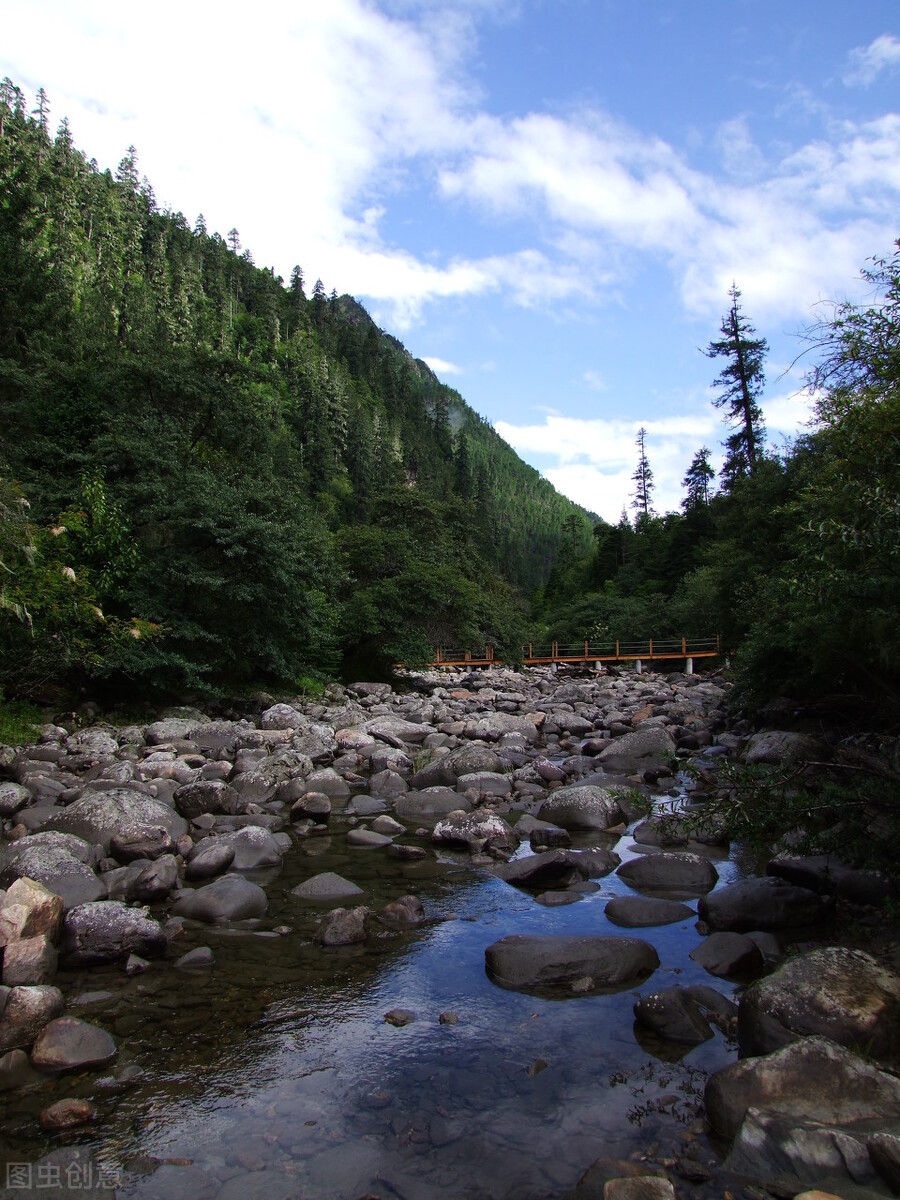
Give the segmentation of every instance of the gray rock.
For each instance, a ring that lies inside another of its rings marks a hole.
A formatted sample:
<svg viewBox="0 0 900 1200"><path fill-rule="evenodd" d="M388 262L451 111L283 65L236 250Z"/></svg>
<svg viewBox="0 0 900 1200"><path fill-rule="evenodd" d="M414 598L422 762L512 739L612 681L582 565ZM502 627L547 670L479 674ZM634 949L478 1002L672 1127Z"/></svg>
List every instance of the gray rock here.
<svg viewBox="0 0 900 1200"><path fill-rule="evenodd" d="M464 792L472 791L483 797L508 797L512 790L512 779L510 775L498 772L473 772L459 775L456 782L457 791Z"/></svg>
<svg viewBox="0 0 900 1200"><path fill-rule="evenodd" d="M175 841L166 829L160 827L150 832L143 831L137 834L114 834L110 840L110 855L125 864L141 859L156 859L163 855L170 855L175 853L176 846Z"/></svg>
<svg viewBox="0 0 900 1200"><path fill-rule="evenodd" d="M480 809L474 812L451 812L436 823L432 835L432 842L439 845L463 846L473 853L482 852L489 844L499 844L511 850L518 848L519 839L507 822L493 812Z"/></svg>
<svg viewBox="0 0 900 1200"><path fill-rule="evenodd" d="M694 1045L699 1044L711 1038L713 1034L708 1021L703 1014L701 1007L691 995L689 989L675 986L641 997L634 1003L634 1014L638 1025L667 1040Z"/></svg>
<svg viewBox="0 0 900 1200"><path fill-rule="evenodd" d="M731 930L742 932L757 930L767 931L812 925L824 919L830 908L829 900L805 888L794 887L774 877L747 879L721 888L701 900L698 906L698 914L711 930Z"/></svg>
<svg viewBox="0 0 900 1200"><path fill-rule="evenodd" d="M202 881L220 875L232 865L235 857L235 849L233 845L223 843L219 837L205 839L195 846L185 867L185 879L191 882Z"/></svg>
<svg viewBox="0 0 900 1200"><path fill-rule="evenodd" d="M647 977L659 966L659 959L653 947L640 940L626 937L510 935L491 945L485 951L487 973L494 983L509 989L572 995L625 988Z"/></svg>
<svg viewBox="0 0 900 1200"><path fill-rule="evenodd" d="M723 1166L728 1172L766 1184L780 1192L786 1189L795 1195L808 1188L815 1189L815 1195L832 1194L847 1195L846 1187L863 1186L870 1195L867 1187L877 1183L877 1176L865 1144L865 1137L840 1128L764 1112L751 1107L746 1115Z"/></svg>
<svg viewBox="0 0 900 1200"><path fill-rule="evenodd" d="M222 834L217 839L223 846L233 848L235 855L232 864L232 868L239 871L263 869L280 866L283 858L283 851L280 844L268 830L258 825L249 825L232 833Z"/></svg>
<svg viewBox="0 0 900 1200"><path fill-rule="evenodd" d="M740 1006L739 1037L744 1054L767 1053L807 1035L822 1035L838 1043L885 1059L900 1057L900 976L884 968L865 952L843 947L824 947L788 960L768 976L751 985L743 995Z"/></svg>
<svg viewBox="0 0 900 1200"><path fill-rule="evenodd" d="M367 936L367 920L371 911L363 905L350 909L338 908L333 910L324 917L315 935L315 940L324 947L335 947L364 942Z"/></svg>
<svg viewBox="0 0 900 1200"><path fill-rule="evenodd" d="M623 814L616 795L608 789L594 785L575 785L554 791L538 810L538 818L569 830L605 830L623 820Z"/></svg>
<svg viewBox="0 0 900 1200"><path fill-rule="evenodd" d="M670 763L675 753L675 742L665 728L645 725L640 728L613 740L596 758L596 762L606 771L628 774L660 769Z"/></svg>
<svg viewBox="0 0 900 1200"><path fill-rule="evenodd" d="M49 939L43 934L12 941L5 948L3 955L2 984L8 987L49 984L55 976L57 967L57 950Z"/></svg>
<svg viewBox="0 0 900 1200"><path fill-rule="evenodd" d="M467 725L465 731L467 738L495 742L508 733L519 733L529 742L537 741L539 727L526 715L518 715L502 712L494 712Z"/></svg>
<svg viewBox="0 0 900 1200"><path fill-rule="evenodd" d="M173 914L212 924L256 918L264 915L268 905L265 893L261 887L237 875L226 875L192 892L186 892L177 900L172 909Z"/></svg>
<svg viewBox="0 0 900 1200"><path fill-rule="evenodd" d="M635 928L665 925L694 918L696 914L688 905L672 900L640 896L619 896L612 899L606 904L605 913L608 919L619 926Z"/></svg>
<svg viewBox="0 0 900 1200"><path fill-rule="evenodd" d="M493 868L495 874L506 882L518 887L531 888L544 888L555 885L564 886L573 880L578 873L575 863L565 850L559 849L525 856L507 863L499 864Z"/></svg>
<svg viewBox="0 0 900 1200"><path fill-rule="evenodd" d="M690 953L689 957L710 974L720 977L743 977L760 974L764 966L763 957L756 943L748 937L739 933L720 931L712 934Z"/></svg>
<svg viewBox="0 0 900 1200"><path fill-rule="evenodd" d="M40 1069L50 1071L63 1071L90 1068L110 1061L116 1055L116 1044L110 1034L97 1026L73 1017L62 1017L51 1021L44 1027L35 1042L31 1055L31 1064Z"/></svg>
<svg viewBox="0 0 900 1200"><path fill-rule="evenodd" d="M64 919L60 948L61 960L66 967L84 966L125 960L131 952L147 958L160 957L166 953L167 942L161 926L141 910L132 908L119 901L102 901L77 906L69 911Z"/></svg>
<svg viewBox="0 0 900 1200"><path fill-rule="evenodd" d="M184 971L203 971L211 969L215 963L213 951L209 946L200 946L186 953L177 959L174 964L175 968Z"/></svg>
<svg viewBox="0 0 900 1200"><path fill-rule="evenodd" d="M427 736L436 732L435 728L428 724L408 721L400 717L392 716L380 716L366 722L365 728L372 737L382 740L394 745L398 742L410 744L421 744Z"/></svg>
<svg viewBox="0 0 900 1200"><path fill-rule="evenodd" d="M878 1174L895 1194L900 1194L900 1137L894 1134L881 1132L871 1135L867 1140L867 1147L871 1162Z"/></svg>
<svg viewBox="0 0 900 1200"><path fill-rule="evenodd" d="M384 814L376 817L371 823L371 827L374 832L387 836L392 837L402 834L406 832L405 827L400 823L388 815Z"/></svg>
<svg viewBox="0 0 900 1200"><path fill-rule="evenodd" d="M331 901L363 894L363 889L350 881L333 872L321 872L291 890L291 894L302 900L318 902L323 901Z"/></svg>
<svg viewBox="0 0 900 1200"><path fill-rule="evenodd" d="M328 796L320 792L309 792L299 798L293 805L290 811L290 817L291 821L303 820L308 818L316 823L327 823L331 815L332 809L332 804Z"/></svg>
<svg viewBox="0 0 900 1200"><path fill-rule="evenodd" d="M855 1053L825 1038L814 1036L800 1039L769 1055L742 1059L712 1073L705 1088L705 1106L709 1121L720 1136L729 1140L735 1136L747 1110L751 1108L777 1113L790 1118L844 1126L869 1124L869 1127L896 1128L900 1118L900 1080L877 1068Z"/></svg>
<svg viewBox="0 0 900 1200"><path fill-rule="evenodd" d="M459 809L470 811L472 806L470 802L452 789L443 787L432 787L419 791L411 791L397 798L394 804L395 813L401 818L418 820L433 817L441 817Z"/></svg>
<svg viewBox="0 0 900 1200"><path fill-rule="evenodd" d="M39 1078L31 1066L28 1056L24 1050L20 1048L8 1051L0 1055L0 1093L18 1088L35 1081Z"/></svg>
<svg viewBox="0 0 900 1200"><path fill-rule="evenodd" d="M188 831L187 823L168 806L154 799L126 789L115 789L101 793L86 792L80 799L45 824L47 829L68 833L94 844L101 844L105 852L109 851L111 838L116 835L132 837L155 836L161 827L174 840Z"/></svg>
<svg viewBox="0 0 900 1200"><path fill-rule="evenodd" d="M369 829L360 827L351 829L347 835L347 846L359 849L382 849L391 844L391 837L379 834Z"/></svg>
<svg viewBox="0 0 900 1200"><path fill-rule="evenodd" d="M31 803L33 795L29 789L15 782L5 782L0 785L0 818L9 818Z"/></svg>
<svg viewBox="0 0 900 1200"><path fill-rule="evenodd" d="M230 758L241 745L255 732L250 724L245 721L236 722L225 720L206 722L192 726L188 733L189 739L197 745L199 751L208 758L217 759Z"/></svg>
<svg viewBox="0 0 900 1200"><path fill-rule="evenodd" d="M710 891L718 880L718 873L714 865L707 859L699 855L683 853L670 853L647 854L624 863L617 870L618 876L633 887L652 892L663 892L681 897L698 895Z"/></svg>
<svg viewBox="0 0 900 1200"><path fill-rule="evenodd" d="M52 943L57 940L61 925L63 906L61 898L38 882L27 877L22 877L13 882L0 902L0 944L20 938L29 938L44 934Z"/></svg>
<svg viewBox="0 0 900 1200"><path fill-rule="evenodd" d="M200 779L181 786L174 792L173 803L178 813L189 821L204 813L232 815L245 811L247 802L228 784L220 780L210 780Z"/></svg>
<svg viewBox="0 0 900 1200"><path fill-rule="evenodd" d="M278 703L265 710L260 717L260 728L267 730L284 730L300 728L306 724L306 719L303 714L288 704Z"/></svg>
<svg viewBox="0 0 900 1200"><path fill-rule="evenodd" d="M400 796L408 791L408 786L404 778L394 770L385 769L371 776L368 784L370 792L374 795L389 799Z"/></svg>
<svg viewBox="0 0 900 1200"><path fill-rule="evenodd" d="M882 904L893 893L890 878L882 871L849 867L834 855L798 856L784 854L776 857L767 864L766 873L785 880L789 883L824 894L833 894L859 904Z"/></svg>
<svg viewBox="0 0 900 1200"><path fill-rule="evenodd" d="M744 753L745 761L749 764L767 764L776 765L801 761L816 761L821 759L825 753L823 745L807 734L787 731L767 730L753 735L746 744Z"/></svg>
<svg viewBox="0 0 900 1200"><path fill-rule="evenodd" d="M423 923L425 919L425 912L423 902L416 895L406 895L388 903L377 914L379 920L390 926L404 928L414 927Z"/></svg>
<svg viewBox="0 0 900 1200"><path fill-rule="evenodd" d="M33 1044L41 1029L51 1020L61 1015L63 1008L63 996L58 987L47 985L13 987L10 991L0 1021L0 1053L17 1048L28 1048Z"/></svg>
<svg viewBox="0 0 900 1200"><path fill-rule="evenodd" d="M145 904L158 903L166 899L170 892L176 887L178 880L178 871L175 857L171 853L161 856L141 870L130 884L126 894L128 900Z"/></svg>
<svg viewBox="0 0 900 1200"><path fill-rule="evenodd" d="M5 852L5 862L0 873L0 886L10 886L17 879L26 877L42 884L49 891L61 897L65 910L85 902L103 899L107 893L106 885L88 865L92 852L90 845L82 839L58 833L44 832L29 835L12 844Z"/></svg>
<svg viewBox="0 0 900 1200"><path fill-rule="evenodd" d="M171 717L153 723L146 728L144 735L146 744L151 746L180 741L189 739L191 733L199 724L204 723L191 718L179 718Z"/></svg>

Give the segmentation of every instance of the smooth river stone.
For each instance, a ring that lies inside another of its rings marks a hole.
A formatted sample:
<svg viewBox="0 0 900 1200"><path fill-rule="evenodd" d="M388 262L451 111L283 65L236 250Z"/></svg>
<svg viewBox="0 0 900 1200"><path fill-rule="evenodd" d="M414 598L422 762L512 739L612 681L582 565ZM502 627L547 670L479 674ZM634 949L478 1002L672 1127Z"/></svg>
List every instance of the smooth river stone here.
<svg viewBox="0 0 900 1200"><path fill-rule="evenodd" d="M598 991L622 989L646 978L659 966L659 958L654 948L642 940L627 937L528 935L509 935L488 947L485 952L487 975L498 985L509 989L538 992L549 991L570 995L586 994Z"/></svg>
<svg viewBox="0 0 900 1200"><path fill-rule="evenodd" d="M692 919L696 916L695 912L687 905L678 901L640 896L621 896L612 898L606 905L605 914L608 920L619 926L632 928L660 926Z"/></svg>
<svg viewBox="0 0 900 1200"><path fill-rule="evenodd" d="M262 888L240 876L226 875L203 887L181 896L172 909L173 914L183 916L208 923L218 923L260 917L266 912L268 901Z"/></svg>
<svg viewBox="0 0 900 1200"><path fill-rule="evenodd" d="M116 1044L111 1035L99 1027L72 1017L61 1017L48 1023L39 1034L31 1054L32 1064L41 1069L55 1071L74 1070L104 1064L116 1055Z"/></svg>

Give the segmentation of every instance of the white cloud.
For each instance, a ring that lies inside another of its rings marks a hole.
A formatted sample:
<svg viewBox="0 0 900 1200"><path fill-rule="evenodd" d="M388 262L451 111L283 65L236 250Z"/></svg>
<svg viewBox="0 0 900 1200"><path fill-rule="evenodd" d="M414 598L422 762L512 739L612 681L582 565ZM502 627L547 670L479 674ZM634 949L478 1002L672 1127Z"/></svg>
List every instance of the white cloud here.
<svg viewBox="0 0 900 1200"><path fill-rule="evenodd" d="M868 46L854 48L849 54L849 66L843 77L844 83L849 86L869 86L884 71L892 71L900 67L900 40L888 33L875 38Z"/></svg>
<svg viewBox="0 0 900 1200"><path fill-rule="evenodd" d="M695 169L674 147L593 109L496 117L467 73L481 20L511 20L517 7L506 0L333 0L320 4L265 0L251 21L209 21L204 7L159 0L153 22L136 21L132 7L107 0L36 0L6 7L0 69L31 89L50 83L53 120L67 113L79 144L113 167L132 141L160 199L184 211L190 221L202 208L211 231L237 227L256 260L286 275L299 259L307 277L372 300L377 316L401 330L420 320L425 306L437 299L498 293L527 308L568 299L590 304L626 288L638 257L663 263L675 276L687 312L705 317L720 313L732 279L738 280L755 321L806 317L814 300L846 288L868 256L892 244L900 198L900 115L829 125L824 136L789 154L763 159L740 115L721 124L718 145L740 182ZM413 253L387 232L395 200L414 185L441 202L507 223L511 250L480 256L461 240ZM900 40L885 34L852 54L854 80L864 82L900 64Z"/></svg>
<svg viewBox="0 0 900 1200"><path fill-rule="evenodd" d="M600 392L606 391L608 386L601 374L593 369L588 369L583 372L582 379L591 389Z"/></svg>
<svg viewBox="0 0 900 1200"><path fill-rule="evenodd" d="M422 360L439 376L446 375L460 375L464 373L462 368L453 363L438 357L428 356L423 356Z"/></svg>
<svg viewBox="0 0 900 1200"><path fill-rule="evenodd" d="M647 430L646 452L655 480L654 504L659 512L678 510L682 495L681 480L696 451L704 444L716 448L714 463L722 461L717 447L724 431L721 423L711 411L653 420L579 419L548 412L542 423L518 425L502 421L495 424L496 431L519 453L550 456L554 461L542 471L560 492L612 522L617 521L624 503L629 510L634 488L631 476L637 464L636 434L642 423Z"/></svg>

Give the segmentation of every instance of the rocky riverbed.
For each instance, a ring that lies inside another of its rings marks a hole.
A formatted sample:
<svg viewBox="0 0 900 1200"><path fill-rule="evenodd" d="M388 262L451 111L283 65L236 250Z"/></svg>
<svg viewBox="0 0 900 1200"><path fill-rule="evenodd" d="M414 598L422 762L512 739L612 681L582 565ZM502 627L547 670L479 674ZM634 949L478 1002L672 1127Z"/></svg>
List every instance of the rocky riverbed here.
<svg viewBox="0 0 900 1200"><path fill-rule="evenodd" d="M239 720L179 709L145 725L45 726L36 745L0 749L0 888L0 1104L5 1195L41 1185L45 1196L89 1190L103 1196L245 1198L469 1197L525 1200L799 1194L812 1187L859 1199L900 1193L900 964L889 943L877 957L836 937L835 907L872 927L891 895L886 879L830 860L782 855L759 865L729 845L714 821L671 819L673 806L697 815L726 755L760 762L805 752L800 734L726 729L724 683L702 676L620 673L572 675L497 670L411 676L402 694L383 684L334 685L318 700L261 701Z"/></svg>

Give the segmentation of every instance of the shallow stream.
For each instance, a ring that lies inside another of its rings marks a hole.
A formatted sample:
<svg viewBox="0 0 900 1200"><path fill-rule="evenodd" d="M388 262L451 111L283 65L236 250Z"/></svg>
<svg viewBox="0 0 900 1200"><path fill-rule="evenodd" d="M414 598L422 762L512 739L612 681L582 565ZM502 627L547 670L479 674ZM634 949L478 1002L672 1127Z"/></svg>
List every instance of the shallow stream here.
<svg viewBox="0 0 900 1200"><path fill-rule="evenodd" d="M648 1156L656 1162L692 1151L709 1159L710 1148L696 1130L706 1073L734 1059L737 1049L720 1034L695 1049L653 1042L635 1034L632 1011L635 996L679 983L710 983L730 997L735 985L711 978L687 956L701 940L693 922L623 931L603 915L609 897L631 891L614 873L598 881L598 889L569 906L549 907L469 863L468 854L440 853L419 863L403 863L378 851L345 847L346 821L334 813L332 836L297 842L277 876L264 877L270 912L256 927L220 930L191 923L173 950L211 945L216 965L207 973L181 973L168 962L155 962L144 973L127 978L120 966L60 974L68 1011L112 1031L120 1045L114 1072L65 1077L0 1097L5 1160L34 1160L61 1143L40 1133L37 1113L63 1096L85 1096L98 1108L99 1122L64 1139L91 1148L121 1197L241 1200L355 1200L359 1198L544 1200L564 1196L597 1157ZM662 965L640 988L552 1001L501 989L485 976L484 951L493 941L512 933L635 935L655 945ZM291 896L291 888L319 871L337 871L366 890L358 900L374 909L412 890L422 898L429 921L416 930L374 937L362 946L325 950L311 940L322 911ZM630 835L614 839L573 837L574 845L609 844L625 859L635 853ZM712 850L723 884L742 872L734 857ZM384 1022L384 1014L395 1007L411 1010L417 1019L401 1028ZM699 1186L685 1194L718 1195ZM449 1012L458 1023L439 1022Z"/></svg>

